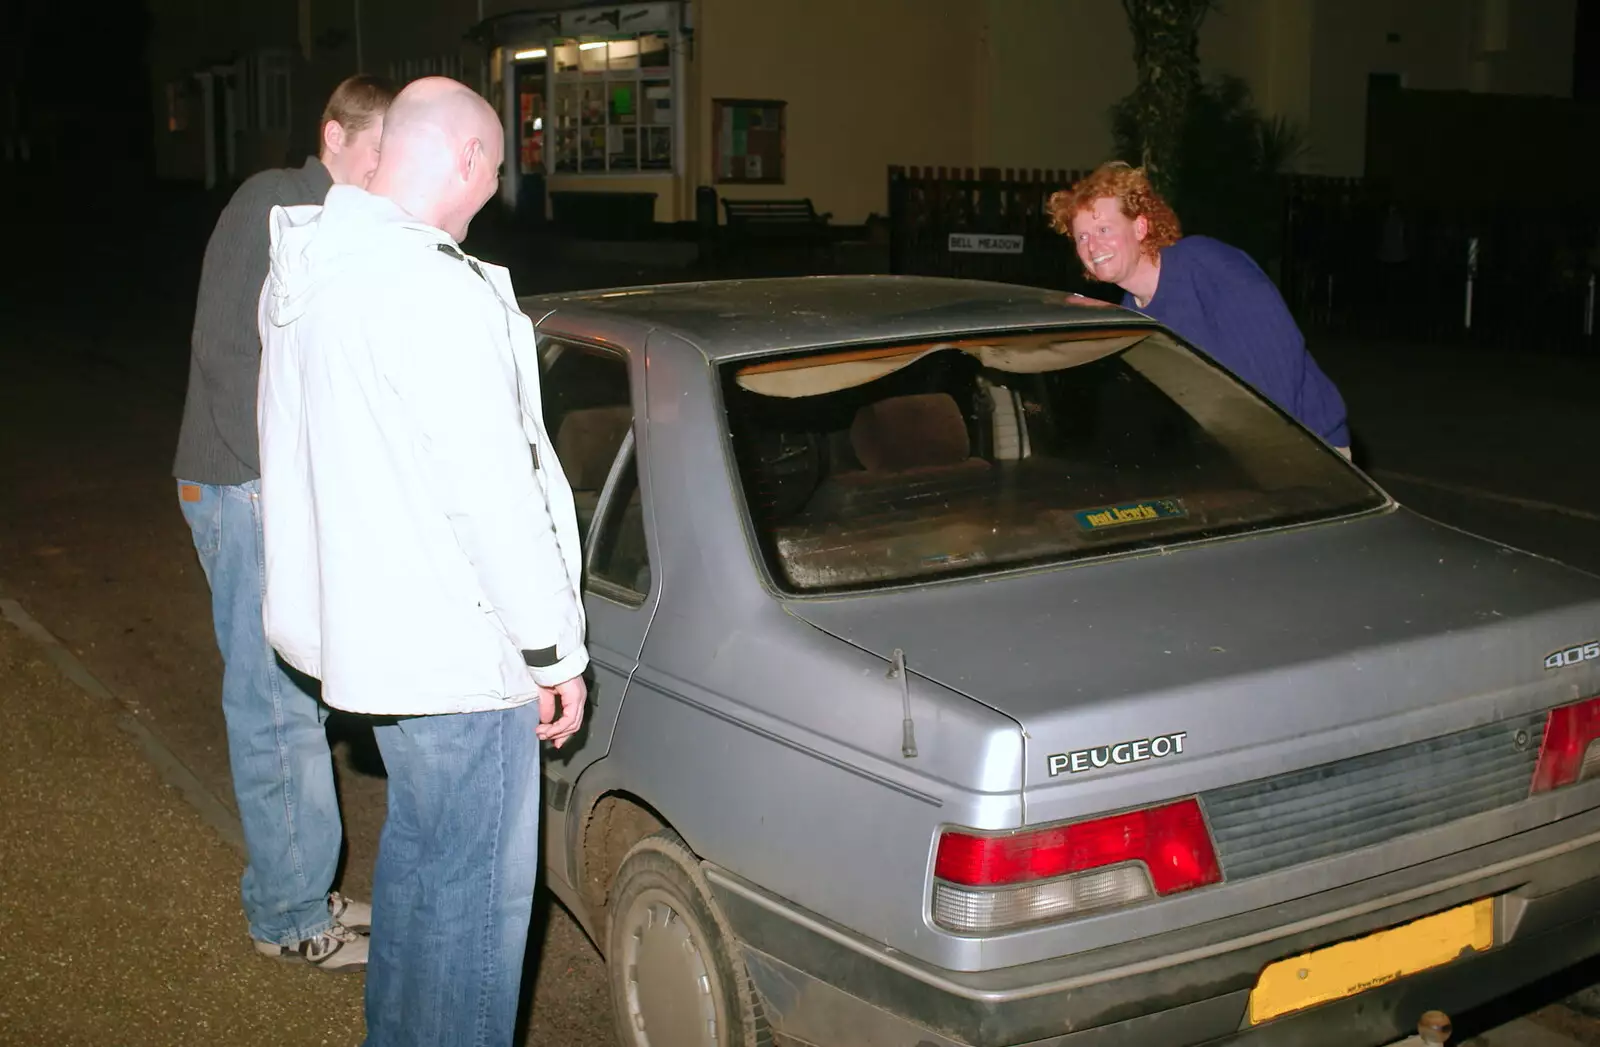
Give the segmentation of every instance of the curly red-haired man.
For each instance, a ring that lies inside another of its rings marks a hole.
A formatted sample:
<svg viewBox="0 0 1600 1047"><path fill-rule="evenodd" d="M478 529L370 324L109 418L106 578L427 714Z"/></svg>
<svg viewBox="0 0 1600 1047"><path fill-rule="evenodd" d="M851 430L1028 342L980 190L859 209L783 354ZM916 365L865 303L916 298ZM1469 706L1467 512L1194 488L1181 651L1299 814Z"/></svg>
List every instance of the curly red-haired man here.
<svg viewBox="0 0 1600 1047"><path fill-rule="evenodd" d="M1338 390L1307 351L1304 338L1274 284L1245 252L1207 236L1183 235L1178 217L1139 168L1110 162L1048 200L1052 228L1072 239L1089 278L1117 285L1124 290L1123 304L1157 319L1233 372L1348 457L1350 442L1345 405Z"/></svg>

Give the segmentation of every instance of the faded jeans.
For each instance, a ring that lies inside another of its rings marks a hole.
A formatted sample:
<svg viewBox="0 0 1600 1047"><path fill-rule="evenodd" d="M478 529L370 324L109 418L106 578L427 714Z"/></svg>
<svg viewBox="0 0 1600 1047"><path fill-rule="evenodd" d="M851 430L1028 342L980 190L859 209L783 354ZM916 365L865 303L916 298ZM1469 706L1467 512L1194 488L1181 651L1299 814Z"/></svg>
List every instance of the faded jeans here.
<svg viewBox="0 0 1600 1047"><path fill-rule="evenodd" d="M512 1042L538 862L540 745L537 701L503 711L420 716L378 721L375 732L388 774L388 804L375 875L372 934L366 980L367 1047L508 1047Z"/></svg>
<svg viewBox="0 0 1600 1047"><path fill-rule="evenodd" d="M264 634L262 607L265 569L258 480L240 485L195 484L179 480L179 501L212 593L213 624L224 665L222 697L234 790L249 859L241 881L241 897L253 939L287 945L321 934L332 925L327 898L336 871L343 837L326 728L327 708L301 688L278 661Z"/></svg>

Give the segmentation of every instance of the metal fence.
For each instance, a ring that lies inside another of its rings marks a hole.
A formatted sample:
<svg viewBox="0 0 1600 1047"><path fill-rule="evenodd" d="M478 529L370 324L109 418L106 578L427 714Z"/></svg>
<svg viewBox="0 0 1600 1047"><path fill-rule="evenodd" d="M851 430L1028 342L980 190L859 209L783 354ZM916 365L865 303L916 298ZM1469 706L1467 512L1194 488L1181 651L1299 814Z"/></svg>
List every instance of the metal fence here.
<svg viewBox="0 0 1600 1047"><path fill-rule="evenodd" d="M1533 197L1506 204L1397 200L1384 185L1356 180L1292 177L1280 183L1283 220L1280 285L1293 312L1309 327L1348 333L1482 344L1512 349L1583 351L1594 348L1595 278L1600 213L1592 207L1546 204Z"/></svg>
<svg viewBox="0 0 1600 1047"><path fill-rule="evenodd" d="M1527 192L1513 205L1396 199L1386 186L1361 180L1291 175L1278 181L1274 196L1260 201L1276 217L1275 253L1256 260L1273 276L1301 325L1309 330L1377 338L1402 338L1536 351L1596 351L1596 272L1600 267L1600 205L1543 204ZM1078 171L984 171L890 167L889 176L891 272L996 280L1069 290L1115 300L1118 290L1087 281L1068 239L1050 230L1044 206L1050 194L1084 174ZM1228 240L1228 230L1187 229Z"/></svg>
<svg viewBox="0 0 1600 1047"><path fill-rule="evenodd" d="M1120 298L1119 290L1089 283L1068 239L1051 230L1045 204L1052 192L1068 186L1088 172L1078 171L920 168L890 167L888 175L890 268L893 273L956 277L1043 286L1111 299Z"/></svg>

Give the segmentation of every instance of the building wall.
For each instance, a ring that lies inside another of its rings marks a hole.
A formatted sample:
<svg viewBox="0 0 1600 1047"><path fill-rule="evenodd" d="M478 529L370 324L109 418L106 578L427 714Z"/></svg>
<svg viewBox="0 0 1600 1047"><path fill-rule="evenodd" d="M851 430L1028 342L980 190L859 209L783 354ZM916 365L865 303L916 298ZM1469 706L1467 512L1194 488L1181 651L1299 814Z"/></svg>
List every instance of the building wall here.
<svg viewBox="0 0 1600 1047"><path fill-rule="evenodd" d="M1288 117L1304 128L1311 146L1302 166L1313 172L1351 176L1363 171L1368 74L1397 73L1410 88L1570 96L1576 0L1229 0L1209 14L1201 29L1199 52L1205 77L1226 73L1244 78L1263 113ZM1120 0L984 0L989 81L979 134L982 165L1003 167L1082 168L1104 161L1113 149L1107 110L1136 86L1131 39Z"/></svg>
<svg viewBox="0 0 1600 1047"><path fill-rule="evenodd" d="M1226 74L1240 77L1248 83L1257 106L1266 115L1283 116L1305 125L1310 119L1310 83L1308 74L1313 50L1315 0L1231 0L1209 14L1201 29L1199 53L1205 77Z"/></svg>
<svg viewBox="0 0 1600 1047"><path fill-rule="evenodd" d="M1355 176L1364 172L1367 80L1370 73L1398 73L1405 88L1434 91L1465 90L1519 95L1540 94L1570 96L1575 0L1323 0L1315 5L1314 42L1310 72L1311 169L1324 174Z"/></svg>
<svg viewBox="0 0 1600 1047"><path fill-rule="evenodd" d="M1311 119L1311 79L1308 74L1314 52L1315 0L1254 0L1262 9L1266 24L1266 52L1260 80L1252 79L1251 83L1264 113L1293 121L1303 128L1308 127Z"/></svg>
<svg viewBox="0 0 1600 1047"><path fill-rule="evenodd" d="M1508 46L1505 52L1491 56L1488 90L1498 93L1552 96L1570 98L1573 94L1573 52L1578 0L1501 0L1508 8Z"/></svg>
<svg viewBox="0 0 1600 1047"><path fill-rule="evenodd" d="M476 22L478 4L473 0L365 0L361 5L363 71L404 78L404 63L446 59L460 64L459 78L475 87L480 87L479 66L481 50L465 39L465 31ZM342 1L335 10L349 10L350 4ZM486 14L495 6L485 3ZM334 6L322 0L324 6Z"/></svg>
<svg viewBox="0 0 1600 1047"><path fill-rule="evenodd" d="M1471 3L1460 0L1413 0L1404 4L1388 0L1344 0L1340 3L1318 3L1316 9L1311 77L1310 168L1319 173L1348 176L1360 175L1364 164L1368 74L1387 73L1400 75L1403 86L1436 89L1465 86L1469 70L1468 51L1472 21Z"/></svg>
<svg viewBox="0 0 1600 1047"><path fill-rule="evenodd" d="M201 181L205 175L204 104L197 93L192 96L187 130L175 133L168 130L167 83L184 82L199 68L230 61L237 55L261 47L293 47L297 39L296 0L267 0L246 4L223 4L208 0L148 0L153 26L146 57L150 73L150 102L155 131L154 156L158 178ZM257 157L271 150L272 143L238 139L235 144L240 177L252 172Z"/></svg>
<svg viewBox="0 0 1600 1047"><path fill-rule="evenodd" d="M692 131L687 185L715 185L710 128L713 98L773 99L786 102L786 179L783 185L716 185L726 198L810 197L819 211L832 211L835 223L856 223L887 209L886 168L892 164L977 165L976 117L982 10L976 0L941 0L941 17L930 17L926 0L700 0L696 5L695 96L689 99Z"/></svg>
<svg viewBox="0 0 1600 1047"><path fill-rule="evenodd" d="M290 151L299 155L316 148L317 124L329 94L345 77L362 72L404 79L408 67L420 74L424 62L439 63L429 70L456 76L475 88L483 89L482 49L468 42L463 35L477 20L480 5L486 15L520 6L507 0L384 0L294 0L297 7L298 42L302 58L295 87L295 116Z"/></svg>
<svg viewBox="0 0 1600 1047"><path fill-rule="evenodd" d="M263 167L297 163L316 148L316 124L328 96L339 81L359 70L387 75L403 63L450 57L460 63L456 75L478 87L480 50L464 39L464 34L480 17L529 6L516 0L276 0L253 0L249 3L220 3L215 0L149 0L154 26L148 58L151 71L151 103L155 117L157 177L198 180L204 175L204 125L198 96L192 107L189 132L167 133L166 83L189 76L193 71L265 48L291 49L298 59L291 82L291 121L286 132L261 133L241 132L235 138L237 175L241 178Z"/></svg>
<svg viewBox="0 0 1600 1047"><path fill-rule="evenodd" d="M989 88L986 144L980 164L1003 168L1087 168L1106 160L1112 149L1108 109L1136 86L1131 37L1120 0L986 0L983 6L987 27Z"/></svg>
<svg viewBox="0 0 1600 1047"><path fill-rule="evenodd" d="M981 163L987 167L1088 169L1110 158L1113 148L1109 110L1136 87L1132 38L1120 0L984 0L989 78ZM1203 22L1199 50L1205 76L1225 72L1246 79L1264 110L1305 119L1310 105L1305 76L1309 63L1312 0L1229 0Z"/></svg>
<svg viewBox="0 0 1600 1047"><path fill-rule="evenodd" d="M1136 86L1131 37L1120 0L946 0L938 20L910 11L898 0L812 0L801 14L797 0L701 0L706 17L700 42L705 85L696 102L697 123L709 122L711 96L740 94L784 98L789 90L808 104L790 107L791 180L820 178L849 203L834 208L848 222L874 192L842 187L844 178L872 179L867 157L884 156L886 163L1069 169L1093 166L1112 154L1108 109ZM1354 177L1364 170L1368 74L1398 73L1408 88L1570 96L1572 43L1577 0L1229 0L1209 15L1199 34L1203 75L1234 74L1246 80L1261 111L1298 122L1310 144L1301 166L1308 171ZM813 169L805 136L835 123L825 117L815 129L806 123L812 104L819 115L836 106L839 131L833 154L850 158L830 170ZM810 56L817 48L863 79L841 90L827 90L829 79ZM943 81L944 106L935 122L918 122L921 84ZM851 41L898 33L902 53L893 65ZM761 47L739 47L740 40L759 40L764 32L781 34L787 46L769 58ZM870 104L885 83L899 85L905 98ZM709 138L694 149L699 163L710 164ZM965 97L971 99L971 131L960 128ZM884 111L906 113L900 121L877 118Z"/></svg>
<svg viewBox="0 0 1600 1047"><path fill-rule="evenodd" d="M297 0L297 43L302 63L297 72L294 93L290 154L286 162L294 163L308 152L319 148L317 123L328 96L341 80L361 70L358 64L355 10L353 3L331 3L326 0ZM372 0L362 4L362 26L371 18ZM367 62L367 71L377 71L371 64Z"/></svg>
<svg viewBox="0 0 1600 1047"><path fill-rule="evenodd" d="M884 169L892 163L957 167L1080 168L1100 163L1112 152L1108 109L1135 86L1131 39L1120 0L939 0L936 18L926 0L693 0L695 31L678 85L685 135L676 178L642 176L637 187L657 192L657 220L692 218L696 185L714 185L725 197L808 197L843 224L886 209ZM1364 170L1368 74L1397 73L1407 88L1569 96L1576 0L1226 0L1201 27L1200 54L1206 75L1225 71L1245 78L1264 112L1298 120L1310 141L1306 170L1356 176ZM358 69L387 74L415 61L456 59L460 78L481 87L480 51L463 36L478 19L509 11L574 6L549 0L362 0L359 9L349 0L263 0L245 5L207 0L149 0L157 23L150 54L158 165L168 175L199 177L203 168L202 111L196 99L187 133L167 133L165 84L198 68L265 46L292 47L301 59L293 84L294 115L288 139L238 142L239 175L270 163L295 162L315 145L315 120L333 84ZM715 98L770 98L787 102L786 181L781 185L715 185L710 122ZM552 177L551 188L607 188L603 177Z"/></svg>

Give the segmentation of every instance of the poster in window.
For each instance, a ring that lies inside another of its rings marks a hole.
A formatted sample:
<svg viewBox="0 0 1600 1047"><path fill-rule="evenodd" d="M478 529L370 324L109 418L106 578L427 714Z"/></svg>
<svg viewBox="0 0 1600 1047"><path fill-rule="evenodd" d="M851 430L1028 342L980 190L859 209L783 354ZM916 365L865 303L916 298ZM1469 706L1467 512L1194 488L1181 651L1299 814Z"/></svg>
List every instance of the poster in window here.
<svg viewBox="0 0 1600 1047"><path fill-rule="evenodd" d="M644 91L648 103L645 107L644 120L648 122L664 125L672 123L671 85L646 83Z"/></svg>
<svg viewBox="0 0 1600 1047"><path fill-rule="evenodd" d="M714 99L713 132L717 182L778 184L784 181L786 102L767 100Z"/></svg>

